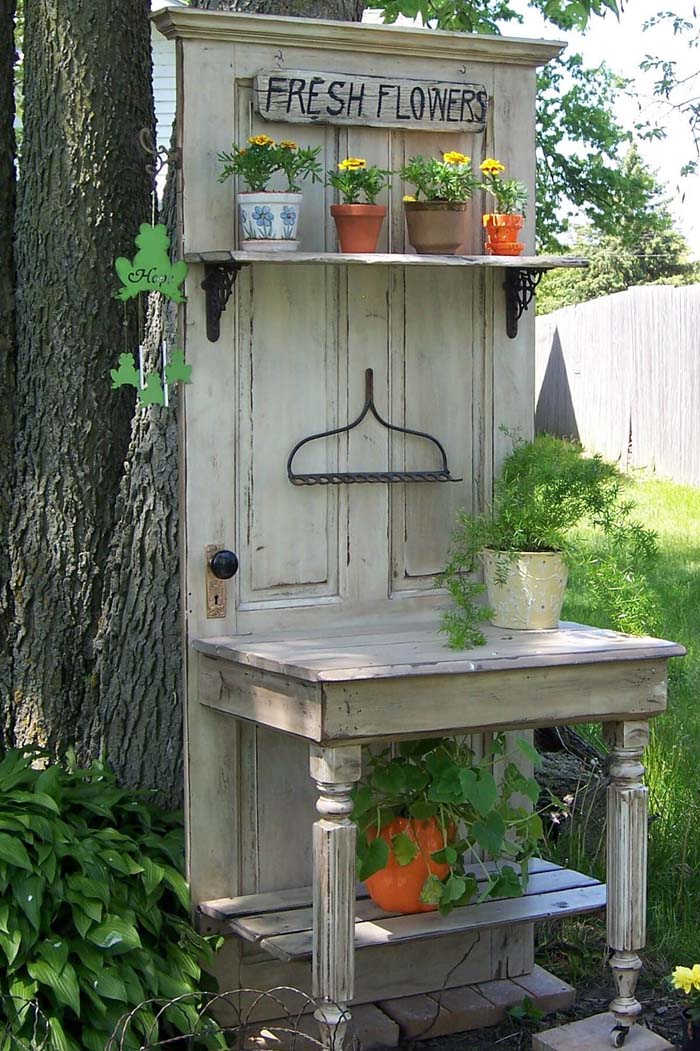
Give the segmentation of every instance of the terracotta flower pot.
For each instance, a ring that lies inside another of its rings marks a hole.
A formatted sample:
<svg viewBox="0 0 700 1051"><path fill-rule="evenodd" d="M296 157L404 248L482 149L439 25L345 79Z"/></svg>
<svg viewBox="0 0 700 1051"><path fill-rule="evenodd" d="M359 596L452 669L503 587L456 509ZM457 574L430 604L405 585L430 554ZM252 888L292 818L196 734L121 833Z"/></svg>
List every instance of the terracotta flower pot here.
<svg viewBox="0 0 700 1051"><path fill-rule="evenodd" d="M372 253L376 251L381 229L387 210L385 205L355 204L337 204L331 206L331 213L335 220L340 248L342 253Z"/></svg>
<svg viewBox="0 0 700 1051"><path fill-rule="evenodd" d="M558 627L568 575L568 570L562 554L555 552L523 552L512 554L486 550L481 555L484 566L488 602L494 613L491 623L496 626L512 629L546 630Z"/></svg>
<svg viewBox="0 0 700 1051"><path fill-rule="evenodd" d="M438 201L434 202L414 201L404 201L404 205L409 242L419 254L439 254L456 255L468 237L468 213L471 201L460 202Z"/></svg>
<svg viewBox="0 0 700 1051"><path fill-rule="evenodd" d="M274 191L238 192L238 212L240 236L240 245L243 250L276 251L296 251L299 245L297 234L300 210L303 198L301 193Z"/></svg>
<svg viewBox="0 0 700 1051"><path fill-rule="evenodd" d="M422 888L429 875L433 874L442 880L449 874L449 866L432 860L430 854L444 848L446 837L448 842L454 838L454 832L445 837L435 818L424 820L414 820L398 816L378 833L389 844L390 852L387 865L366 880L365 885L372 900L383 909L389 912L409 914L436 910L437 906L423 903L420 899ZM401 831L417 844L419 851L413 860L404 866L399 865L391 848L391 839ZM376 829L370 829L367 836L370 841L377 836Z"/></svg>
<svg viewBox="0 0 700 1051"><path fill-rule="evenodd" d="M503 255L514 256L521 255L524 250L524 244L518 240L519 234L524 222L524 217L520 215L493 213L483 215L483 224L486 230L486 253L492 255Z"/></svg>

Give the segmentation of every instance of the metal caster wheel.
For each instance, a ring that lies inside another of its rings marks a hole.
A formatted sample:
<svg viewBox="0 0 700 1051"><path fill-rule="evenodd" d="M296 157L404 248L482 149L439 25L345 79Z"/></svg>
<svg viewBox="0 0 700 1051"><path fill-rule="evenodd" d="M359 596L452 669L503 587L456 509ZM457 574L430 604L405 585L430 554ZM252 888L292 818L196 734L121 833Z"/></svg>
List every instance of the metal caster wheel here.
<svg viewBox="0 0 700 1051"><path fill-rule="evenodd" d="M615 1048L622 1048L628 1036L630 1027L619 1024L612 1028L610 1035L610 1039L611 1045Z"/></svg>

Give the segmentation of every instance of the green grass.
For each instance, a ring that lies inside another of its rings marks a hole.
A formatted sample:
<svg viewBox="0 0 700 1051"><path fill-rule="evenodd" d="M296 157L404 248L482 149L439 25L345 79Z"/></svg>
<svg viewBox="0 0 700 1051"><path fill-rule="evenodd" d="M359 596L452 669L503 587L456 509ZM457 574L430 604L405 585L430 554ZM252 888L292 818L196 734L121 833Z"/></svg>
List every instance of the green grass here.
<svg viewBox="0 0 700 1051"><path fill-rule="evenodd" d="M641 521L658 531L661 555L651 581L660 608L654 633L686 645L688 657L671 660L668 711L652 721L652 736L646 759L650 798L648 948L661 962L691 964L700 960L700 491L660 480L635 480L630 487ZM592 594L574 567L567 594L563 617L605 627L610 626L595 614ZM571 862L578 853L584 866L588 851L570 843Z"/></svg>

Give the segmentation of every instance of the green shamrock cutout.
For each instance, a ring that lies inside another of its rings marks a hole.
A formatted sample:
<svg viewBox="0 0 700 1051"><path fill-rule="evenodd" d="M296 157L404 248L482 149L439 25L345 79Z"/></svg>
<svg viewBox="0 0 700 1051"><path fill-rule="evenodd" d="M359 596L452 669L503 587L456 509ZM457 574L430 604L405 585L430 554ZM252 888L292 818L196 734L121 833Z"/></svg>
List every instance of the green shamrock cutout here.
<svg viewBox="0 0 700 1051"><path fill-rule="evenodd" d="M153 404L164 405L164 394L160 378L157 373L149 373L146 378L146 383L145 387L139 390L138 395L139 399L143 405L151 405Z"/></svg>
<svg viewBox="0 0 700 1051"><path fill-rule="evenodd" d="M110 374L113 382L112 389L116 389L124 385L130 385L138 388L140 384L139 372L136 368L133 354L124 353L119 356L119 369L110 369Z"/></svg>
<svg viewBox="0 0 700 1051"><path fill-rule="evenodd" d="M141 292L158 291L174 302L181 303L185 301L185 297L179 287L185 279L188 268L184 261L171 263L169 255L170 240L166 227L161 224L153 226L145 223L140 225L140 231L134 242L138 250L132 262L124 257L116 258L115 269L123 286L117 294L118 298L125 301L136 296Z"/></svg>
<svg viewBox="0 0 700 1051"><path fill-rule="evenodd" d="M167 383L171 384L180 381L187 384L191 383L192 366L185 364L184 355L184 350L172 350L170 365L169 363L165 368L165 378Z"/></svg>

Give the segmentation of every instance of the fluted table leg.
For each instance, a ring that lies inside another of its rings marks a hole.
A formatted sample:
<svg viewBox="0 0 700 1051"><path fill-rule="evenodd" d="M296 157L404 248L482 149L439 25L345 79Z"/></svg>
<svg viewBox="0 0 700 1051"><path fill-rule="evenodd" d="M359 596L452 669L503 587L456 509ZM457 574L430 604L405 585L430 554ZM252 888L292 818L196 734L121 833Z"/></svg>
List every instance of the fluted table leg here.
<svg viewBox="0 0 700 1051"><path fill-rule="evenodd" d="M346 1006L354 992L355 847L356 827L349 817L352 810L351 792L354 784L361 777L361 750L359 746L336 748L322 748L311 745L310 774L316 782L319 794L317 809L321 817L313 825L313 996L320 1001L315 1016L321 1028L323 1046L331 1051L341 1051L350 1014Z"/></svg>
<svg viewBox="0 0 700 1051"><path fill-rule="evenodd" d="M647 847L647 790L643 783L644 767L642 761L643 752L649 738L649 727L646 721L613 723L606 726L606 738L612 750L609 769L610 781L607 800L607 920L608 942L611 953L610 963L616 987L616 995L609 1006L616 1024L610 1037L614 1046L621 1046L629 1029L642 1011L635 992L642 963L638 952L645 946L646 926Z"/></svg>

